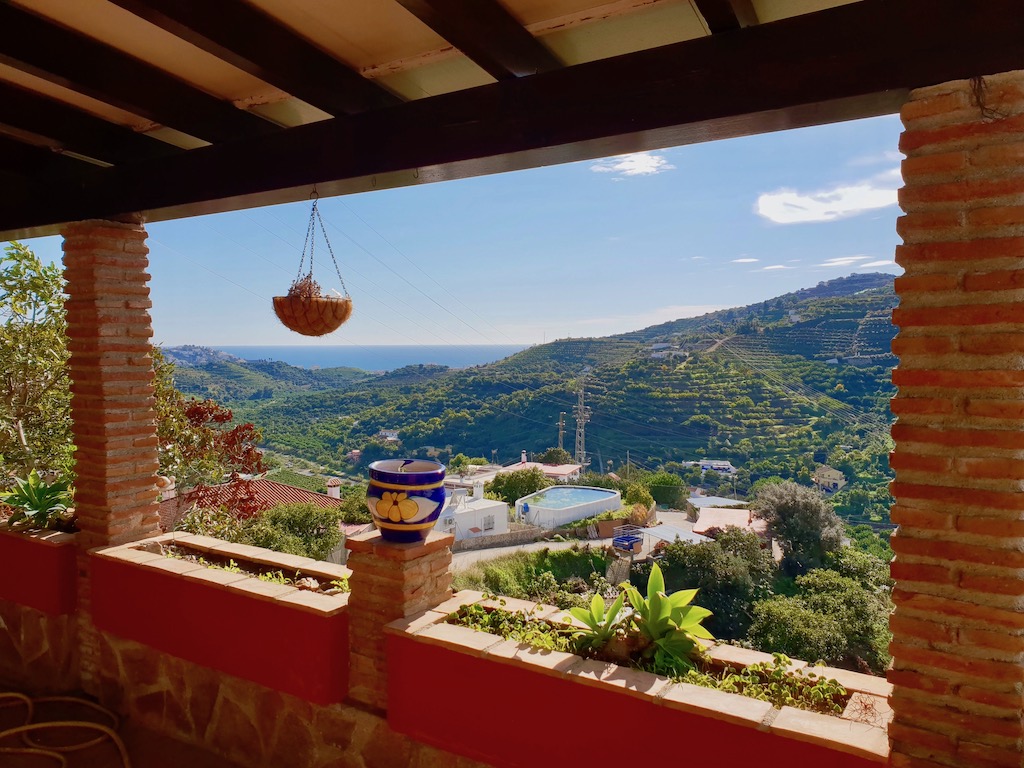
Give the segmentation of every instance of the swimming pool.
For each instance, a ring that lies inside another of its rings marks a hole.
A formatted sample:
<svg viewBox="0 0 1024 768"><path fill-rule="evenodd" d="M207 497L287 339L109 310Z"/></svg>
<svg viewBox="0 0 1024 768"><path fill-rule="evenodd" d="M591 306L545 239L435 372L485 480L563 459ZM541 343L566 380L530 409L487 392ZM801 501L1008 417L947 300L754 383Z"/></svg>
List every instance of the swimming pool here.
<svg viewBox="0 0 1024 768"><path fill-rule="evenodd" d="M621 496L618 491L586 486L555 486L523 497L516 502L517 518L527 523L545 528L554 528L607 511L619 509L621 505Z"/></svg>

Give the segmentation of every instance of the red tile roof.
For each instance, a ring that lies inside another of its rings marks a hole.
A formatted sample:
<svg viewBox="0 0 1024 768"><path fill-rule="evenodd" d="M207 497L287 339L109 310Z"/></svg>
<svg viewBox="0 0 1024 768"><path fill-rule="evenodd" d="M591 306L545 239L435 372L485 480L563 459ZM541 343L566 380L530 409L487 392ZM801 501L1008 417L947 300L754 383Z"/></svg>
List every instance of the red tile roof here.
<svg viewBox="0 0 1024 768"><path fill-rule="evenodd" d="M334 508L342 505L342 500L263 478L248 481L248 489L255 503L246 505L255 510L265 510L280 504L311 503L323 508ZM245 492L244 481L235 481L203 490L203 506L217 507L224 506L230 508L234 506ZM184 500L176 497L161 502L160 509L161 529L172 530L180 518L191 506L193 491L185 494Z"/></svg>

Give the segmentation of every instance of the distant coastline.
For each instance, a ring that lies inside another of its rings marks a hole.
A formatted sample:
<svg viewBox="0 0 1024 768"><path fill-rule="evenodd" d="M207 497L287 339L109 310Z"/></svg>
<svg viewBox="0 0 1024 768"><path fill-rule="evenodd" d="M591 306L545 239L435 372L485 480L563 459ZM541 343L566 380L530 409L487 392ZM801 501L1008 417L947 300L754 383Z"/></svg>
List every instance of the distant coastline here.
<svg viewBox="0 0 1024 768"><path fill-rule="evenodd" d="M461 368L493 362L526 349L528 345L415 345L375 346L326 345L322 346L213 346L212 348L246 360L270 360L284 362L295 367L310 368L352 367L370 371L388 371L408 365L425 364L435 364Z"/></svg>

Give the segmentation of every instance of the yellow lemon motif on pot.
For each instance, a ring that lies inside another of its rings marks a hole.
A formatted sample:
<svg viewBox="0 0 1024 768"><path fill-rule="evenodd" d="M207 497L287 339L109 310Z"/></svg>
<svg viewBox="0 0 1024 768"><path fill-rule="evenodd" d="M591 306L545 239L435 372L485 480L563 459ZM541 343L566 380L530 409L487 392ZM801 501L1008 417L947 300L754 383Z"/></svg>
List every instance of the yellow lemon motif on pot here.
<svg viewBox="0 0 1024 768"><path fill-rule="evenodd" d="M375 511L380 518L389 520L396 523L405 520L409 520L417 514L419 505L413 500L408 498L407 493L403 492L384 492L382 497L375 507Z"/></svg>

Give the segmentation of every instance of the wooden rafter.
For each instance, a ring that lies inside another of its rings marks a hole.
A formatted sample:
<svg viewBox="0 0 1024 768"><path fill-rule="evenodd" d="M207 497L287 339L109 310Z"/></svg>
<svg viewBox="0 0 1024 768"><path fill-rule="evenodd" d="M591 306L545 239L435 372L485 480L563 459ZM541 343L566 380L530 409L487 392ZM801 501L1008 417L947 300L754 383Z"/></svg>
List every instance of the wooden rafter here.
<svg viewBox="0 0 1024 768"><path fill-rule="evenodd" d="M401 103L397 97L325 53L256 8L240 0L218 0L214 3L197 3L190 0L110 0L117 5L260 79L333 115L350 114Z"/></svg>
<svg viewBox="0 0 1024 768"><path fill-rule="evenodd" d="M496 0L398 0L399 3L497 80L526 76L558 69L563 65L553 53L530 33Z"/></svg>
<svg viewBox="0 0 1024 768"><path fill-rule="evenodd" d="M711 33L715 34L755 25L759 22L751 0L693 0L695 5L705 20Z"/></svg>
<svg viewBox="0 0 1024 768"><path fill-rule="evenodd" d="M53 140L65 149L112 164L143 161L182 152L183 150L125 127L118 126L62 103L0 81L0 122L23 131Z"/></svg>
<svg viewBox="0 0 1024 768"><path fill-rule="evenodd" d="M45 195L26 195L0 210L0 236L25 236L52 233L62 222L140 211L153 220L303 199L314 182L323 195L470 176L896 112L912 88L983 74L1024 68L1024 15L1015 13L1016 0L966 4L956 0L863 0L857 3L776 22L402 104L392 108L296 127L277 134L191 150L179 157L102 170L100 179L83 187L49 184Z"/></svg>
<svg viewBox="0 0 1024 768"><path fill-rule="evenodd" d="M278 129L272 123L209 95L149 65L95 40L55 25L4 2L0 2L0 62L158 123L211 142L270 133Z"/></svg>

